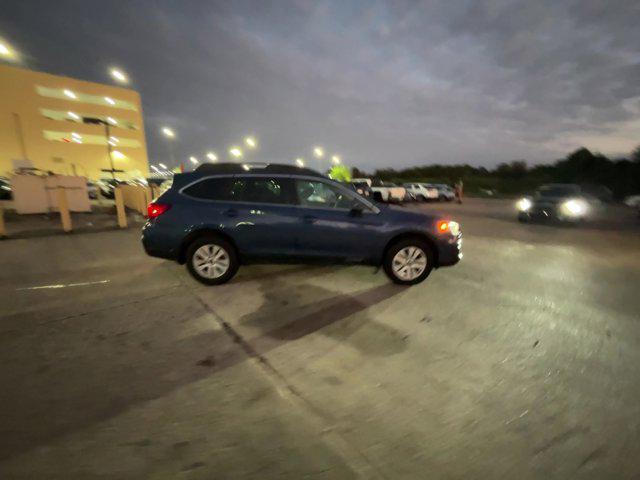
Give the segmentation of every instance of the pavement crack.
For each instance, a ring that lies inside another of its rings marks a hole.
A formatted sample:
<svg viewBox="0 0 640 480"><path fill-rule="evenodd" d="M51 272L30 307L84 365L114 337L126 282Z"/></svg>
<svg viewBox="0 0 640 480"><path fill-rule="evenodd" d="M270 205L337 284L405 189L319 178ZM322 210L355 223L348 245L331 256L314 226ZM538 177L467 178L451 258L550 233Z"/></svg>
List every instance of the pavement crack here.
<svg viewBox="0 0 640 480"><path fill-rule="evenodd" d="M327 443L330 443L337 453L347 461L350 467L362 478L372 479L379 478L388 479L380 470L361 450L356 447L333 426L337 423L333 417L313 404L293 385L287 379L278 369L274 367L264 355L253 347L230 323L225 320L195 292L185 286L185 288L192 296L207 312L213 316L233 342L239 345L248 357L254 360L259 367L264 371L269 379L273 382L277 392L284 398L292 403L300 405L313 415L305 417L317 424L316 428ZM349 459L345 458L347 453Z"/></svg>

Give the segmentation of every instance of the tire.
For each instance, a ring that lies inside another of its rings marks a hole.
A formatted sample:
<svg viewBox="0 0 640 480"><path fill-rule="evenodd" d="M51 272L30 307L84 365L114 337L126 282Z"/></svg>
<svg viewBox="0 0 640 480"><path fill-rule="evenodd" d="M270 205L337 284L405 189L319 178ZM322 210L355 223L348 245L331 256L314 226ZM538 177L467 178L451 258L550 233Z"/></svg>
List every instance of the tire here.
<svg viewBox="0 0 640 480"><path fill-rule="evenodd" d="M228 282L236 273L239 267L238 255L234 246L229 242L222 238L214 236L203 236L195 239L189 246L186 253L186 265L189 272L196 280L206 285L218 285ZM206 263L208 267L199 267L197 263ZM210 262L201 262L205 258L211 258Z"/></svg>
<svg viewBox="0 0 640 480"><path fill-rule="evenodd" d="M424 195L422 195L420 199L421 201L425 203L428 202L428 198Z"/></svg>
<svg viewBox="0 0 640 480"><path fill-rule="evenodd" d="M383 198L381 192L375 192L374 191L373 196L374 201L381 202L383 202Z"/></svg>
<svg viewBox="0 0 640 480"><path fill-rule="evenodd" d="M395 283L403 285L413 285L422 282L427 278L434 266L434 254L430 245L420 238L416 237L401 240L391 245L387 250L384 257L383 264L385 272L390 279ZM423 270L419 273L409 265L409 272L414 271L407 276L403 278L400 272L396 273L398 269L397 263L402 260L402 256L396 257L402 252L410 254L411 249L419 249L422 253L422 257L416 256L413 265L419 267L421 262L417 262L420 258L424 258L425 262ZM415 272L417 276L410 276Z"/></svg>

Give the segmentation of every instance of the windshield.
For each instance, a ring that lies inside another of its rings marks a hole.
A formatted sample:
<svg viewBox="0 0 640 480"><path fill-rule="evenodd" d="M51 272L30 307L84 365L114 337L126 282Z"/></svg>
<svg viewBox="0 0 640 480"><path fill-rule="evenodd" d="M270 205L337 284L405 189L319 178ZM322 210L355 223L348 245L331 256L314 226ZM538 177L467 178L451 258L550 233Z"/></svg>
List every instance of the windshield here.
<svg viewBox="0 0 640 480"><path fill-rule="evenodd" d="M580 193L580 188L576 185L546 185L541 187L540 187L536 194L541 197L559 197L573 195Z"/></svg>

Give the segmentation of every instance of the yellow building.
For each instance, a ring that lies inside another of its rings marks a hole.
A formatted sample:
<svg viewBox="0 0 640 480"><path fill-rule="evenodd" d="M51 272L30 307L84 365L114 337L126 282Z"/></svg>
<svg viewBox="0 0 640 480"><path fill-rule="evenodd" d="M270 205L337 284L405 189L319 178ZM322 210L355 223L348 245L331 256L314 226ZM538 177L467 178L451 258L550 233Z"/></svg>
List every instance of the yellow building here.
<svg viewBox="0 0 640 480"><path fill-rule="evenodd" d="M146 177L149 173L140 95L135 91L119 87L95 83L8 66L0 64L0 176L6 176L18 168L30 165L35 168L60 174L85 176L94 180L111 177L110 169L124 171L115 173L116 178L127 179Z"/></svg>

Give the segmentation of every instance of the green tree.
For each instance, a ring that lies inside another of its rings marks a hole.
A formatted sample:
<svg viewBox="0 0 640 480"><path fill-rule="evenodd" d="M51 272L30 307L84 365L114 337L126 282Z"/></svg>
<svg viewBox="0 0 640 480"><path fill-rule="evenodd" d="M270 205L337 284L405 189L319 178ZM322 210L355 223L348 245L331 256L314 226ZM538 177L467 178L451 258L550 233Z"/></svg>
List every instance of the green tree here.
<svg viewBox="0 0 640 480"><path fill-rule="evenodd" d="M636 162L640 163L640 145L638 145L632 153L631 158L634 162Z"/></svg>
<svg viewBox="0 0 640 480"><path fill-rule="evenodd" d="M329 173L329 177L337 181L344 182L350 182L352 177L351 178L351 173L348 167L344 165L340 164L332 167Z"/></svg>

